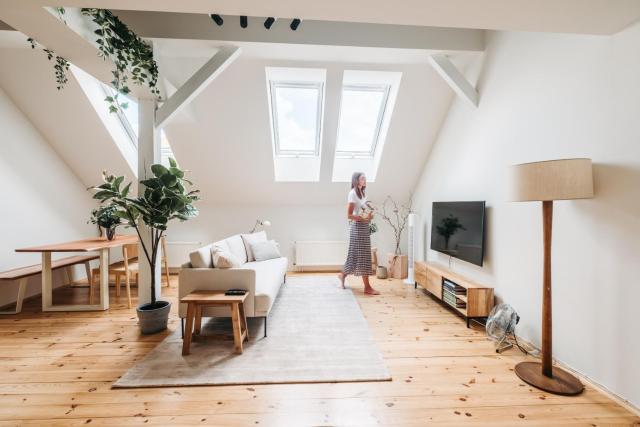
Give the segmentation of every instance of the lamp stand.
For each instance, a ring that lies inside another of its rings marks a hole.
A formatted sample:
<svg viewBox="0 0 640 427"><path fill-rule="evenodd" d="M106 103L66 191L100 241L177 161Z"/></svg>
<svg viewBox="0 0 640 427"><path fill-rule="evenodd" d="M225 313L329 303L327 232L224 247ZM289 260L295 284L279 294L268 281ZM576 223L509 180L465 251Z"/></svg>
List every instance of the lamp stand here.
<svg viewBox="0 0 640 427"><path fill-rule="evenodd" d="M544 248L542 326L542 363L534 362L522 362L516 365L515 372L520 379L533 386L551 393L563 395L576 395L581 393L584 388L583 384L573 375L559 368L552 366L552 322L551 265L552 228L553 216L553 201L543 201L543 236Z"/></svg>

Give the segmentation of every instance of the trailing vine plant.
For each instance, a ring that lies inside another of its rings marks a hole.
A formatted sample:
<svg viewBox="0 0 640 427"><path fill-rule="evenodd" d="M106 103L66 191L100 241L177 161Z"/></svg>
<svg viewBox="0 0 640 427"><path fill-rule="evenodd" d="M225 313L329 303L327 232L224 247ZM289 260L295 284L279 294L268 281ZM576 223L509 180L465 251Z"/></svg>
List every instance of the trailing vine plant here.
<svg viewBox="0 0 640 427"><path fill-rule="evenodd" d="M45 52L49 61L55 59L54 69L57 86L58 91L62 89L68 81L67 72L71 64L64 58L56 54L51 50L46 48L42 48L43 52ZM34 49L38 48L38 43L32 38L27 38L28 42L31 44L31 48Z"/></svg>
<svg viewBox="0 0 640 427"><path fill-rule="evenodd" d="M96 42L100 51L99 56L111 59L117 67L112 72L114 79L110 82L116 91L114 95L104 98L109 104L109 112L117 112L119 108L127 108L127 103L119 100L119 94L127 95L131 91L128 85L129 79L135 84L147 86L159 100L159 90L157 86L158 72L157 64L153 58L153 51L151 46L132 31L116 16L110 10L91 8L81 8L82 14L90 18L99 28L93 32L98 36Z"/></svg>
<svg viewBox="0 0 640 427"><path fill-rule="evenodd" d="M160 93L157 86L158 72L157 64L153 58L153 51L151 46L132 31L116 16L110 10L93 8L82 8L81 13L91 19L99 28L94 31L97 36L96 42L99 50L99 56L106 60L108 58L114 62L116 68L112 71L113 79L111 83L116 93L112 96L108 96L104 99L109 105L109 111L115 113L120 109L125 109L129 106L127 102L120 102L119 95L126 95L130 93L129 83L130 79L134 84L147 86L155 97L160 101ZM51 49L43 49L49 60L55 59L54 69L59 91L68 81L66 73L70 65L67 60L55 54ZM56 8L59 17L65 23L63 16L65 12L64 8ZM33 49L37 48L37 42L32 38L28 38Z"/></svg>

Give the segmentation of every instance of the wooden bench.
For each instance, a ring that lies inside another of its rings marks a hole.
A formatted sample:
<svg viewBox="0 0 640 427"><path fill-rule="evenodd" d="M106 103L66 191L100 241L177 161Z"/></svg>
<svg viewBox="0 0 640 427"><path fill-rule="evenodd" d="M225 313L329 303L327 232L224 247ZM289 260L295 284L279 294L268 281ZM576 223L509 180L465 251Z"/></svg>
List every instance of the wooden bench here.
<svg viewBox="0 0 640 427"><path fill-rule="evenodd" d="M15 310L0 311L0 314L17 314L21 312L27 284L30 277L38 275L42 273L42 264L36 264L34 265L17 268L0 273L0 282L13 282L18 281L18 295ZM64 258L52 261L52 270L71 267L71 266L84 263L87 273L88 280L91 280L91 270L89 262L98 259L99 255L78 255ZM69 270L65 270L67 275L67 281L72 283L72 278Z"/></svg>

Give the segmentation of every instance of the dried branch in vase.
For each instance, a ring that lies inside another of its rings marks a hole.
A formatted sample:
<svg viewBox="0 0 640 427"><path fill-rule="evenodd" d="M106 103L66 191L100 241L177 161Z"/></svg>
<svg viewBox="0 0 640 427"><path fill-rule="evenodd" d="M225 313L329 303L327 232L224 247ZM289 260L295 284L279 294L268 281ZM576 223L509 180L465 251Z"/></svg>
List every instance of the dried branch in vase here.
<svg viewBox="0 0 640 427"><path fill-rule="evenodd" d="M412 212L412 197L411 195L406 203L398 204L391 196L387 196L378 211L382 219L390 226L393 231L395 239L395 255L401 255L400 245L402 234L406 228L409 214Z"/></svg>

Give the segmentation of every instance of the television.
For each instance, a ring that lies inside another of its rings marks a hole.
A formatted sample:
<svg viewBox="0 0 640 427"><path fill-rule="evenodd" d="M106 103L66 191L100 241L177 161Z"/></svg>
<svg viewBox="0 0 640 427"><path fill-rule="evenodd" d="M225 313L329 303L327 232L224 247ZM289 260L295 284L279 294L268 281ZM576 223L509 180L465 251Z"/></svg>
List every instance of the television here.
<svg viewBox="0 0 640 427"><path fill-rule="evenodd" d="M432 208L431 249L482 267L484 252L484 235L485 201L465 201L463 202L434 202Z"/></svg>

